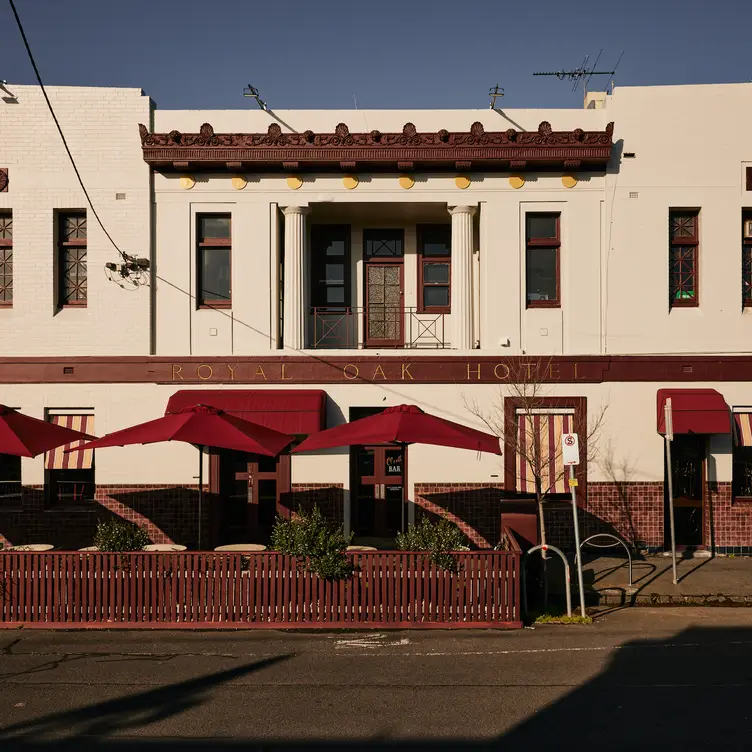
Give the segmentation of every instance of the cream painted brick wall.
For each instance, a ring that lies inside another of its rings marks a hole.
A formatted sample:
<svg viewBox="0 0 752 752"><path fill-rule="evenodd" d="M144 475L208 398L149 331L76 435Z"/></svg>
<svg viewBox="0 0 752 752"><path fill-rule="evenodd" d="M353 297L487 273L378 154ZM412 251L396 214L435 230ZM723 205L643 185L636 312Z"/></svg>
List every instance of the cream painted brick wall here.
<svg viewBox="0 0 752 752"><path fill-rule="evenodd" d="M9 191L0 194L0 209L12 209L14 225L14 303L11 309L0 308L0 353L5 356L82 355L109 353L118 355L150 353L150 292L148 286L131 292L120 288L105 278L104 263L119 260L116 252L92 216L38 86L6 86L17 98L17 105L0 100L0 166L9 168ZM86 186L105 227L124 252L150 258L150 175L141 153L138 122L150 123L151 102L140 90L81 87L49 87L47 91ZM88 208L88 307L54 309L54 213L56 209ZM115 193L126 193L126 200L116 200Z"/></svg>

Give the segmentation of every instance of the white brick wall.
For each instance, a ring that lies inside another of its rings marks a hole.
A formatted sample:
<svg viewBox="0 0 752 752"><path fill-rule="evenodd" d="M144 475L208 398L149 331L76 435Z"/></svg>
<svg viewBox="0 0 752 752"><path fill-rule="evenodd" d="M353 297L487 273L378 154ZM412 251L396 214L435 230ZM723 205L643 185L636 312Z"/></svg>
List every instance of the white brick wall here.
<svg viewBox="0 0 752 752"><path fill-rule="evenodd" d="M7 356L33 355L148 354L150 350L149 288L125 291L106 279L104 263L119 260L116 252L93 218L38 86L6 86L17 98L17 105L0 100L0 166L9 168L9 191L0 194L0 209L12 209L14 224L14 307L0 309L0 352ZM151 100L138 89L74 87L50 87L47 91L91 198L111 236L126 253L150 257L150 175L141 153L138 122L150 123ZM56 310L54 296L54 210L88 208L88 307ZM115 193L126 193L126 200L116 200Z"/></svg>

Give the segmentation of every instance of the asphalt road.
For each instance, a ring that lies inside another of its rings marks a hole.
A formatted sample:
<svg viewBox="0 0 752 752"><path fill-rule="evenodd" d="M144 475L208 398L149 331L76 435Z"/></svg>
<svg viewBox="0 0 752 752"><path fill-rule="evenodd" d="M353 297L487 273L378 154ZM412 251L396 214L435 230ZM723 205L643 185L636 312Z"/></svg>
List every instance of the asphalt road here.
<svg viewBox="0 0 752 752"><path fill-rule="evenodd" d="M0 631L0 749L173 750L451 750L596 748L601 749L750 749L752 745L752 609L627 609L600 618L594 626L546 626L514 632L468 631L308 633L222 632L74 632Z"/></svg>

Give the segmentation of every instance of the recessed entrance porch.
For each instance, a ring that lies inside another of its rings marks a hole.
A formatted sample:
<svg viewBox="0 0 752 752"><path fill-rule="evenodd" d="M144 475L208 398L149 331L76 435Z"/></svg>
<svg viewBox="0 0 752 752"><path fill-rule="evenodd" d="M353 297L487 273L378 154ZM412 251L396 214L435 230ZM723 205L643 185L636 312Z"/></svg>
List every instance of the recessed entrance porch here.
<svg viewBox="0 0 752 752"><path fill-rule="evenodd" d="M472 289L477 289L477 208L466 206L449 208L445 203L316 203L307 208L291 207L285 209L284 257L284 344L294 347L297 340L307 349L410 348L435 349L473 347L477 315ZM297 258L307 271L298 278ZM296 296L302 296L304 303L299 313ZM306 249L296 247L305 242Z"/></svg>

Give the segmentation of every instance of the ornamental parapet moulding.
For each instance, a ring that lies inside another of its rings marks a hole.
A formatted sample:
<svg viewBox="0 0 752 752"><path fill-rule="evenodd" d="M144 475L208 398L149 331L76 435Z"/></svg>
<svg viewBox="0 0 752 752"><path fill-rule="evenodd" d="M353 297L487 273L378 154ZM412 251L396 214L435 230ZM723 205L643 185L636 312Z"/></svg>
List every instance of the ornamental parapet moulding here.
<svg viewBox="0 0 752 752"><path fill-rule="evenodd" d="M310 130L299 133L284 133L278 123L272 123L265 134L237 133L229 134L216 133L209 123L202 125L198 133L182 133L176 130L165 133L150 133L144 125L139 126L144 160L156 170L165 171L177 169L174 165L189 163L192 171L223 171L242 161L245 170L259 172L290 170L293 163L299 172L341 171L343 164L357 163L359 171L401 172L409 162L414 170L456 170L458 163L471 164L474 171L504 171L524 165L527 170L559 170L577 163L582 170L601 170L606 167L613 149L613 123L609 123L603 131L554 131L549 122L543 121L536 131L521 131L511 128L505 131L487 132L481 123L475 121L468 132L451 132L443 129L435 132L419 133L413 123L406 123L400 133L385 133L375 130L365 133L351 133L345 123L338 124L333 133L315 133Z"/></svg>

